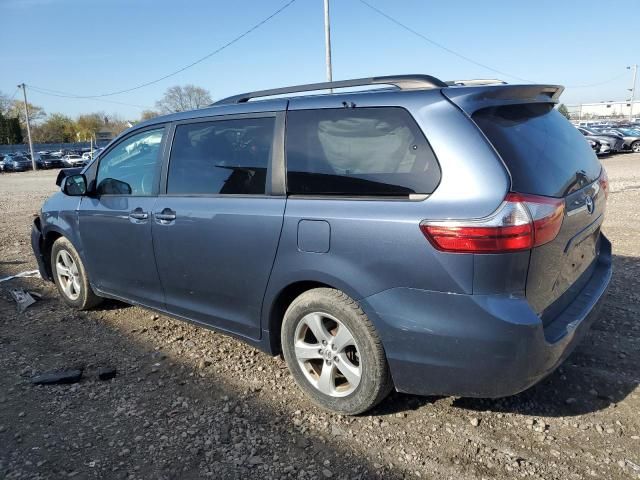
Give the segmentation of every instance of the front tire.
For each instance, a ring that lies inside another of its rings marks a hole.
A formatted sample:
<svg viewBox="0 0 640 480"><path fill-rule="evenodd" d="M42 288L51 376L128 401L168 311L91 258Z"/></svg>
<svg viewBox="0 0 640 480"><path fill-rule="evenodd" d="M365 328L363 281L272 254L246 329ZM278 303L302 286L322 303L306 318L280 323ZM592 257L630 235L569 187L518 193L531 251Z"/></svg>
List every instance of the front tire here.
<svg viewBox="0 0 640 480"><path fill-rule="evenodd" d="M103 300L95 294L90 286L86 270L76 250L68 239L61 237L54 242L51 251L51 269L55 283L62 298L66 304L78 310L85 310L94 307Z"/></svg>
<svg viewBox="0 0 640 480"><path fill-rule="evenodd" d="M640 140L637 140L631 144L631 150L635 153L640 153Z"/></svg>
<svg viewBox="0 0 640 480"><path fill-rule="evenodd" d="M295 381L314 403L335 413L353 415L367 411L386 397L393 387L384 349L373 325L357 303L341 291L328 288L317 288L303 293L293 301L285 313L281 333L281 341L284 357Z"/></svg>

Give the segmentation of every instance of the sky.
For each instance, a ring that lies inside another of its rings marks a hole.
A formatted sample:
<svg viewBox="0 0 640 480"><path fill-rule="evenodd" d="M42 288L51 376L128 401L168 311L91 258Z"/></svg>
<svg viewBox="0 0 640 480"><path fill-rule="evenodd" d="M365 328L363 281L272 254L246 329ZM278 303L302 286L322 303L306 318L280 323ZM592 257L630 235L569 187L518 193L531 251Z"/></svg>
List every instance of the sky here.
<svg viewBox="0 0 640 480"><path fill-rule="evenodd" d="M571 104L628 99L632 72L625 67L640 62L640 38L628 22L640 12L640 0L602 2L591 0L462 0L448 1L416 0L365 0L400 23L442 46L438 47L364 5L361 0L330 0L333 80L405 73L427 73L443 79L500 78L510 83L532 82L566 85L561 102ZM220 48L276 11L291 0L0 0L0 92L19 99L18 83L79 96L99 95L131 88L169 74ZM27 88L29 102L43 107L47 113L60 112L72 116L102 110L134 121L146 107L151 109L166 89L174 85L196 84L209 90L213 99L247 91L325 80L323 0L296 0L283 11L235 43L193 67L158 83L123 94L90 99L61 98Z"/></svg>

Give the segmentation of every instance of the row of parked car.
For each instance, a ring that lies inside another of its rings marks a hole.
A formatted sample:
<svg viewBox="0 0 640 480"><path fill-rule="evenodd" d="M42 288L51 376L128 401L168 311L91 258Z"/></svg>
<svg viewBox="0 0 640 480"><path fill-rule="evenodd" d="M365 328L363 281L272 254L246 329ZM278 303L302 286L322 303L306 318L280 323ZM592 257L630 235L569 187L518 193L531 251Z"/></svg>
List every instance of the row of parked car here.
<svg viewBox="0 0 640 480"><path fill-rule="evenodd" d="M34 154L37 169L41 169L79 167L86 165L94 156L99 154L104 149L99 148L91 150L86 149L76 150L40 151ZM9 171L16 172L29 170L33 169L31 155L27 152L15 152L17 153L0 154L0 171Z"/></svg>
<svg viewBox="0 0 640 480"><path fill-rule="evenodd" d="M578 130L584 135L594 151L599 155L603 155L627 151L631 151L635 153L640 153L640 123L628 123L626 124L604 124L578 125Z"/></svg>
<svg viewBox="0 0 640 480"><path fill-rule="evenodd" d="M577 125L576 127L586 138L592 149L599 155L604 155L628 151L640 154L640 122L617 124L605 123L601 124ZM104 148L98 148L91 150L87 149L75 150L40 151L35 154L37 169L80 167L86 165L93 157L101 152ZM18 172L32 169L31 155L25 151L0 155L0 171L9 171Z"/></svg>

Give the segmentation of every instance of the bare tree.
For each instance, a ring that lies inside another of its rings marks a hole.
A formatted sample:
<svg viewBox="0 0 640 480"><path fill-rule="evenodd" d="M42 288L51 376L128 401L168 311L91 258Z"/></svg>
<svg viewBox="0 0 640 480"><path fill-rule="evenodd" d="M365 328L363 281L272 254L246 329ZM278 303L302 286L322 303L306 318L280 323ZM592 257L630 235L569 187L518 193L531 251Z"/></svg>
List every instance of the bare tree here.
<svg viewBox="0 0 640 480"><path fill-rule="evenodd" d="M205 89L192 85L183 86L175 86L168 88L162 99L156 102L156 107L163 113L173 113L201 108L212 103L210 93Z"/></svg>
<svg viewBox="0 0 640 480"><path fill-rule="evenodd" d="M151 119L156 117L160 115L160 113L156 111L152 110L143 110L140 117L140 121L143 121Z"/></svg>

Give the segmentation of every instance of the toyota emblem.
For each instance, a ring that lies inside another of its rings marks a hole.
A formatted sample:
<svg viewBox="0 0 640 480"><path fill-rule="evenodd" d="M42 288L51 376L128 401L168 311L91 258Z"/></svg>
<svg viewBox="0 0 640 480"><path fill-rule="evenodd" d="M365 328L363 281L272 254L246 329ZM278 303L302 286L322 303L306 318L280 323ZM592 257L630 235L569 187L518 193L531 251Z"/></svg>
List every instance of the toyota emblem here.
<svg viewBox="0 0 640 480"><path fill-rule="evenodd" d="M594 210L594 204L593 200L591 196L587 196L585 199L585 203L587 210L589 214L592 214Z"/></svg>

